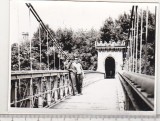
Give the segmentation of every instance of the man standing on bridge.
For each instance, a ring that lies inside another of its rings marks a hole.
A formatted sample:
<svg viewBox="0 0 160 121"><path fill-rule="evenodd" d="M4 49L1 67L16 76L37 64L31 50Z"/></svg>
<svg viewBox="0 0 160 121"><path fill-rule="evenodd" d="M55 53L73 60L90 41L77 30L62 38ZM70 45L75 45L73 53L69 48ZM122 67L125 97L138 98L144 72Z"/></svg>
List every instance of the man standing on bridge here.
<svg viewBox="0 0 160 121"><path fill-rule="evenodd" d="M80 61L76 56L75 59L75 63L73 63L74 68L75 66L76 78L76 86L78 93L78 94L82 95L82 83L83 85L84 72L82 66L79 61Z"/></svg>

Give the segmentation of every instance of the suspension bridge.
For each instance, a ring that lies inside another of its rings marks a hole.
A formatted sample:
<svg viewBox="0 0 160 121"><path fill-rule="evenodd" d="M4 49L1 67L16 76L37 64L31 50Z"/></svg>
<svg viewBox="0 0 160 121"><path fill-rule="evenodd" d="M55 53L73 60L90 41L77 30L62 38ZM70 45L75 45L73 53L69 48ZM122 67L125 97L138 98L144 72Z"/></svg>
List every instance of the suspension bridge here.
<svg viewBox="0 0 160 121"><path fill-rule="evenodd" d="M85 70L85 76L83 83L83 95L79 96L78 95L74 96L72 94L72 90L71 83L68 70L65 70L65 65L60 62L63 60L69 60L71 57L64 52L59 44L54 37L51 32L46 26L34 8L30 3L25 3L29 10L29 14L32 14L36 19L39 24L39 28L40 58L39 57L40 65L40 69L42 66L41 64L42 60L41 55L42 53L41 48L41 44L42 39L40 35L40 30L44 30L47 39L46 46L46 51L49 51L49 40L53 41L52 45L58 52L58 60L55 59L55 49L54 52L54 69L50 69L49 66L50 61L48 55L47 58L48 68L46 69L37 70L33 69L32 52L32 43L30 39L30 51L29 49L30 57L30 70L21 70L20 63L20 53L18 49L18 54L19 70L11 72L10 91L10 107L15 108L49 108L50 110L55 109L67 109L104 110L148 110L146 111L154 110L154 97L155 77L144 74L143 75L141 71L142 61L142 36L145 26L145 40L147 46L148 26L148 10L146 10L146 25L142 25L143 21L143 10L139 11L141 14L141 18L139 18L140 13L137 12L139 6L133 6L132 9L130 21L130 29L128 35L128 40L120 43L95 42L95 47L98 53L98 64L97 71ZM144 55L147 56L147 47ZM56 65L56 61L58 61L58 68ZM24 34L25 38L29 34ZM141 27L139 27L139 23L141 23ZM140 51L139 57L137 56ZM144 70L146 71L146 65ZM140 28L140 33L138 32ZM137 37L140 35L140 38Z"/></svg>

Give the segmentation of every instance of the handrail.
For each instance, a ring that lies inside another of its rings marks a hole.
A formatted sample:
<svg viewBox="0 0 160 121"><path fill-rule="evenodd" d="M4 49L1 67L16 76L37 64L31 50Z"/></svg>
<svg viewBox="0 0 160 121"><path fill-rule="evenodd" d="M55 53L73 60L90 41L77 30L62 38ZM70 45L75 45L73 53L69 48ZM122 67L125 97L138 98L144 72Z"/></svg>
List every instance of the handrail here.
<svg viewBox="0 0 160 121"><path fill-rule="evenodd" d="M35 71L20 71L22 72L17 71L11 72L11 101L10 103L11 107L22 107L39 108L48 107L53 104L58 103L65 98L71 95L72 93L71 83L68 77L68 73L69 74L67 70L38 70Z"/></svg>
<svg viewBox="0 0 160 121"><path fill-rule="evenodd" d="M129 79L134 83L141 87L142 89L148 93L148 95L155 97L154 96L154 88L155 78L152 76L145 75L136 73L137 74L130 72L124 72L123 75L127 77Z"/></svg>
<svg viewBox="0 0 160 121"><path fill-rule="evenodd" d="M123 86L126 91L126 92L131 99L132 97L131 101L133 105L134 104L137 109L140 110L140 107L141 105L137 105L137 103L142 103L143 106L145 103L147 110L154 110L154 81L155 83L154 78L153 76L145 76L142 74L137 74L129 72L121 72L123 73L119 73L120 81L121 81ZM139 101L140 98L141 100L141 102L137 102L137 97ZM135 94L139 96L138 97L136 96L135 98ZM138 106L138 108L136 107ZM144 110L143 108L142 110Z"/></svg>
<svg viewBox="0 0 160 121"><path fill-rule="evenodd" d="M66 74L69 72L66 70L42 70L44 71L40 70L41 71L34 70L36 71L20 71L22 72L19 71L11 72L11 80L19 79L28 78L42 77L49 76L55 76L59 74L63 74L61 73Z"/></svg>
<svg viewBox="0 0 160 121"><path fill-rule="evenodd" d="M91 73L97 73L104 74L106 73L98 71L88 70L84 70L85 75L86 74Z"/></svg>

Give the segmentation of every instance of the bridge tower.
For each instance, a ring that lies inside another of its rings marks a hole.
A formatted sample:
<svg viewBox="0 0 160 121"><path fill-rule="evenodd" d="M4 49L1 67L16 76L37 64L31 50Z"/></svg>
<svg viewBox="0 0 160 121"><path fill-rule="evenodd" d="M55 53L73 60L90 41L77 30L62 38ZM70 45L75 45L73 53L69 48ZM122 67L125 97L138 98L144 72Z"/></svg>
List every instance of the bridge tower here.
<svg viewBox="0 0 160 121"><path fill-rule="evenodd" d="M98 60L97 71L99 71L105 73L105 78L114 78L116 73L121 70L122 70L123 62L123 51L125 48L125 43L123 42L112 42L108 43L106 42L102 43L102 41L98 42L95 42L95 47L98 53Z"/></svg>

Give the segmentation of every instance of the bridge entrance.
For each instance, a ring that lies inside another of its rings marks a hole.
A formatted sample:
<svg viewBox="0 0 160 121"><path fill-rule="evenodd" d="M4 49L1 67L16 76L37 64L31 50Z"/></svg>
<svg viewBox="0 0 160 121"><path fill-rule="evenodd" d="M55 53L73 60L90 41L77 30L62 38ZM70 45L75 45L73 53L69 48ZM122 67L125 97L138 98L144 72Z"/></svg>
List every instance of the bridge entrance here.
<svg viewBox="0 0 160 121"><path fill-rule="evenodd" d="M110 57L107 57L105 61L105 78L115 78L115 62L114 58Z"/></svg>
<svg viewBox="0 0 160 121"><path fill-rule="evenodd" d="M97 72L98 71L104 73L105 73L105 78L114 78L117 73L121 70L122 70L123 64L123 54L124 50L126 47L125 48L125 44L124 42L120 42L114 43L116 42L110 42L110 43L99 41L101 42L95 42L95 46L98 53Z"/></svg>

